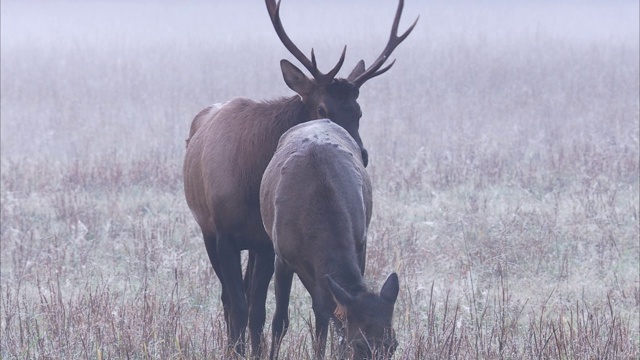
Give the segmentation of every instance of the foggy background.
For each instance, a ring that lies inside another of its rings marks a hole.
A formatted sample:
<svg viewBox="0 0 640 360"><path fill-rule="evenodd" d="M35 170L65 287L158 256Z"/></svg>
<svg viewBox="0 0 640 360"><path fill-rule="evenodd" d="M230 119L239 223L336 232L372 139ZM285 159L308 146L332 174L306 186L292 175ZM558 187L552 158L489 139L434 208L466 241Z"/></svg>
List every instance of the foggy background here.
<svg viewBox="0 0 640 360"><path fill-rule="evenodd" d="M293 95L282 80L279 67L280 58L293 59L279 41L271 25L263 1L161 1L2 1L1 17L1 88L2 159L44 157L63 161L109 152L128 154L158 150L180 158L191 118L206 105L239 96L260 99ZM407 0L399 31L404 31L419 14L420 20L414 32L392 55L398 60L391 72L368 83L361 93L361 104L364 112L363 131L368 132L367 119L376 116L376 106L385 101L412 108L411 114L403 114L422 124L446 122L439 113L430 113L438 102L449 101L452 106L465 106L458 87L473 76L485 76L489 70L479 59L491 62L531 57L530 52L538 52L540 63L562 57L567 44L585 51L602 43L615 48L633 48L632 56L638 57L638 1L418 1ZM307 54L315 47L320 69L326 71L335 64L344 45L348 45L346 60L340 75L345 77L360 58L370 65L386 43L397 1L301 1L283 0L281 7L281 16L285 29L301 50ZM502 91L500 83L489 84L487 91ZM602 55L611 58L631 56L625 52ZM457 67L470 74L451 74ZM637 95L637 89L623 88L631 95ZM389 95L401 96L405 101L394 101ZM452 67L442 69L448 61ZM452 91L453 97L442 97ZM427 128L421 135L430 135Z"/></svg>
<svg viewBox="0 0 640 360"><path fill-rule="evenodd" d="M359 131L370 156L368 169L374 191L374 207L367 249L367 281L376 289L393 270L400 275L401 286L394 323L400 342L397 358L425 358L425 354L452 354L461 358L638 358L640 283L639 205L640 103L639 6L637 1L407 1L398 31L402 32L420 15L414 32L393 52L394 68L363 85L358 101L364 113ZM191 119L206 106L242 95L256 100L295 95L283 82L279 61L285 58L300 66L278 40L262 1L2 1L0 11L1 82L0 95L1 149L0 224L0 358L219 358L225 349L224 320L218 282L203 247L201 233L184 200L182 164ZM398 0L282 0L281 19L290 37L307 56L314 47L320 71L332 69L346 43L346 60L339 76L346 76L361 58L370 65L386 45ZM288 356L294 358L308 346L310 303L304 288L296 280L292 294ZM269 319L274 305L271 291L267 303Z"/></svg>

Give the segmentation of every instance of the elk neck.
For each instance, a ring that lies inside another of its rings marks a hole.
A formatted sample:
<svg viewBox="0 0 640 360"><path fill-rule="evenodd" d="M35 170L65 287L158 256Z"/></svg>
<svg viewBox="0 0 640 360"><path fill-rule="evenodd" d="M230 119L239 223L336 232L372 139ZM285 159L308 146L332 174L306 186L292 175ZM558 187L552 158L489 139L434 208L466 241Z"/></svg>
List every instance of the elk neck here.
<svg viewBox="0 0 640 360"><path fill-rule="evenodd" d="M354 296L367 291L359 266L357 264L357 260L351 256L347 254L330 257L328 261L327 272L332 278L337 283L351 295Z"/></svg>
<svg viewBox="0 0 640 360"><path fill-rule="evenodd" d="M309 111L298 95L290 97L284 97L263 102L264 107L263 112L263 118L269 120L264 123L274 129L278 129L277 132L284 128L283 132L298 124L311 120L309 113Z"/></svg>

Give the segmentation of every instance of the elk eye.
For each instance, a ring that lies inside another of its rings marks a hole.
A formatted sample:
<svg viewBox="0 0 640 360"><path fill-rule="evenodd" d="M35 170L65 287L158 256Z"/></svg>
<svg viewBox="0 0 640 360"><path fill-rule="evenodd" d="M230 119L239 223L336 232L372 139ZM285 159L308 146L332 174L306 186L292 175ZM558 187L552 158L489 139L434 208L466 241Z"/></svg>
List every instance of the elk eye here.
<svg viewBox="0 0 640 360"><path fill-rule="evenodd" d="M325 108L323 106L319 106L318 109L318 116L322 117L320 118L325 118L327 117L327 113Z"/></svg>

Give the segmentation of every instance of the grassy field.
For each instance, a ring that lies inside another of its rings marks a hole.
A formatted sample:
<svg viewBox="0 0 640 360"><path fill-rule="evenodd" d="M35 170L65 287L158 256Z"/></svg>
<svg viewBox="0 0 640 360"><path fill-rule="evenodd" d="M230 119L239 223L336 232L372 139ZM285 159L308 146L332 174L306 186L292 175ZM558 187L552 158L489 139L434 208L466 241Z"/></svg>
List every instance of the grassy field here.
<svg viewBox="0 0 640 360"><path fill-rule="evenodd" d="M402 282L394 320L400 344L395 359L540 359L637 359L640 355L639 135L640 131L638 3L634 1L450 3L407 0L402 29L418 14L422 15L416 31L393 54L399 60L390 72L366 84L361 91L361 135L370 155L369 169L374 188L374 215L369 235L366 279L377 289L391 271L397 271ZM1 27L0 359L198 359L223 357L226 341L218 281L209 264L200 234L183 197L181 168L190 121L206 105L239 96L263 99L292 94L282 80L278 61L289 56L272 29L263 4L258 0L218 4L213 1L175 2L2 2ZM369 64L385 46L395 1L284 1L282 5L283 24L304 52L314 46L321 69L328 70L348 43L344 75L363 57ZM292 326L280 352L288 359L310 358L312 313L308 294L296 279L290 307ZM270 291L267 317L273 314L274 296Z"/></svg>

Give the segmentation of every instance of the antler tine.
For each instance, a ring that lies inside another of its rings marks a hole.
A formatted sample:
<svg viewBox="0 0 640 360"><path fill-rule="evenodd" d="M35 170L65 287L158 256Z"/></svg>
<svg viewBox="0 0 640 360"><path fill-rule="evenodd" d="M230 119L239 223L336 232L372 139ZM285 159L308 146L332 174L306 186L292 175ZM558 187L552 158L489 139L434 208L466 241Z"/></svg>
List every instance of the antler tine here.
<svg viewBox="0 0 640 360"><path fill-rule="evenodd" d="M286 33L281 22L279 13L281 1L276 2L273 0L267 0L265 1L270 17L271 21L278 36L283 44L296 59L301 62L303 66L309 70L314 77L318 70L313 64L299 49L291 40Z"/></svg>
<svg viewBox="0 0 640 360"><path fill-rule="evenodd" d="M390 35L388 42L380 56L374 61L374 63L353 81L354 85L359 88L359 87L372 78L382 74L389 70L395 62L395 60L390 64L382 69L380 69L385 62L398 45L404 41L413 30L419 19L419 15L413 23L402 35L398 36L398 28L404 4L404 0L399 0L398 7L394 19Z"/></svg>
<svg viewBox="0 0 640 360"><path fill-rule="evenodd" d="M314 52L314 50L312 47L311 54L311 61L314 68L317 69L317 64Z"/></svg>
<svg viewBox="0 0 640 360"><path fill-rule="evenodd" d="M394 65L396 60L394 59L390 64L381 69L376 71L369 79L377 76L382 74L386 72ZM386 57L385 60L386 62Z"/></svg>
<svg viewBox="0 0 640 360"><path fill-rule="evenodd" d="M347 46L345 45L342 52L341 56L338 62L334 68L325 75L328 80L330 81L335 77L342 66L345 59L346 52Z"/></svg>
<svg viewBox="0 0 640 360"><path fill-rule="evenodd" d="M318 84L326 84L331 82L339 70L344 60L346 49L346 45L338 63L329 73L324 74L318 69L313 48L311 52L311 60L305 56L287 35L281 22L279 13L281 1L269 0L265 0L265 1L272 23L277 34L283 44L296 59L309 71Z"/></svg>

